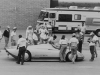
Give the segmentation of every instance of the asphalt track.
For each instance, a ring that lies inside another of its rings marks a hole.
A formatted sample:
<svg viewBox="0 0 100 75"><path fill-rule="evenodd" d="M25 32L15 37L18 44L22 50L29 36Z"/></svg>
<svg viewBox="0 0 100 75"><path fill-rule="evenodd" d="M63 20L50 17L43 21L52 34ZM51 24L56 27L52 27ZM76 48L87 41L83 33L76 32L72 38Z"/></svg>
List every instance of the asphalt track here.
<svg viewBox="0 0 100 75"><path fill-rule="evenodd" d="M85 40L85 41L83 45L83 53L85 57L84 61L80 62L76 62L75 64L72 64L72 62L63 62L65 63L58 62L25 62L25 64L23 65L19 65L15 63L17 61L10 56L8 57L6 53L3 49L4 45L4 39L1 41L0 46L1 51L0 54L0 75L100 75L100 48L98 47L97 46L98 57L92 62L89 61L90 57L91 57L89 49L88 44L86 41L88 37L86 35ZM18 31L17 33L23 34L23 36L25 35L24 31ZM69 39L71 36L71 34L66 34L66 37ZM57 34L59 40L59 38L60 38L62 34ZM9 45L10 47L10 44Z"/></svg>

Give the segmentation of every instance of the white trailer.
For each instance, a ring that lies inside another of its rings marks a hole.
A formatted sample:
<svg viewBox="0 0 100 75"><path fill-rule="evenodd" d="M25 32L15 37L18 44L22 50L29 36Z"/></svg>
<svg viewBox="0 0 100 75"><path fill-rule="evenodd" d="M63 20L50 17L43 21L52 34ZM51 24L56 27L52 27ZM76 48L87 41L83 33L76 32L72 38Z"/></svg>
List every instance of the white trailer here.
<svg viewBox="0 0 100 75"><path fill-rule="evenodd" d="M82 26L82 25L86 20L87 17L98 16L100 16L100 10L96 10L84 9L75 9L61 8L46 8L42 10L41 11L39 17L37 21L38 25L40 23L44 23L45 24L49 22L51 22L52 28L54 33L55 32L74 32L78 25Z"/></svg>
<svg viewBox="0 0 100 75"><path fill-rule="evenodd" d="M98 17L90 17L86 18L85 24L86 26L86 31L88 32L95 31L98 36L100 36L100 16L96 16Z"/></svg>

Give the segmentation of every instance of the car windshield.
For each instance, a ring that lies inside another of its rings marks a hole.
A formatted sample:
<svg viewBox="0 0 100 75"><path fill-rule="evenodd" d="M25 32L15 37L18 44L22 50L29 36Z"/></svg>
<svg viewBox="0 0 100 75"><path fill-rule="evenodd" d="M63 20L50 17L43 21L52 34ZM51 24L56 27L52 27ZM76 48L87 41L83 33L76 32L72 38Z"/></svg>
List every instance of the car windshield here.
<svg viewBox="0 0 100 75"><path fill-rule="evenodd" d="M45 19L43 18L48 18L48 12L41 11L39 16L38 19L39 21L43 21Z"/></svg>

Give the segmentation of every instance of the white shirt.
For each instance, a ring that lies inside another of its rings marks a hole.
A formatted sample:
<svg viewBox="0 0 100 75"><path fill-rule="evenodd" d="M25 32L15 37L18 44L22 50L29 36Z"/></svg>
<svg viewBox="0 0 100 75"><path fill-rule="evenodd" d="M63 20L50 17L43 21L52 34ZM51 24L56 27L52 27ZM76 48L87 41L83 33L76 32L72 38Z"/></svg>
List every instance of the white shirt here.
<svg viewBox="0 0 100 75"><path fill-rule="evenodd" d="M36 34L34 32L33 34L33 38L34 40L38 40L38 38Z"/></svg>
<svg viewBox="0 0 100 75"><path fill-rule="evenodd" d="M53 36L49 37L48 42L53 41L53 37L51 37Z"/></svg>
<svg viewBox="0 0 100 75"><path fill-rule="evenodd" d="M26 38L30 39L31 40L33 36L33 30L26 30Z"/></svg>
<svg viewBox="0 0 100 75"><path fill-rule="evenodd" d="M96 41L100 39L95 35L93 38L93 40L97 40Z"/></svg>
<svg viewBox="0 0 100 75"><path fill-rule="evenodd" d="M19 39L17 45L18 43L19 47L21 47L25 46L26 48L26 39L25 38L21 38Z"/></svg>
<svg viewBox="0 0 100 75"><path fill-rule="evenodd" d="M89 46L95 46L96 45L96 41L100 39L95 35L95 37L94 35L89 44Z"/></svg>
<svg viewBox="0 0 100 75"><path fill-rule="evenodd" d="M2 34L3 34L0 29L0 40L2 38Z"/></svg>
<svg viewBox="0 0 100 75"><path fill-rule="evenodd" d="M39 32L40 34L44 34L48 31L45 29L41 29L40 27Z"/></svg>
<svg viewBox="0 0 100 75"><path fill-rule="evenodd" d="M13 37L13 40L16 40L16 32L12 31L11 33L11 37Z"/></svg>
<svg viewBox="0 0 100 75"><path fill-rule="evenodd" d="M68 39L66 38L64 39L60 39L59 44L68 44Z"/></svg>
<svg viewBox="0 0 100 75"><path fill-rule="evenodd" d="M52 30L52 26L48 24L47 25L48 30Z"/></svg>
<svg viewBox="0 0 100 75"><path fill-rule="evenodd" d="M45 29L41 29L39 30L40 36L42 39L47 39L47 35L45 33L48 31Z"/></svg>
<svg viewBox="0 0 100 75"><path fill-rule="evenodd" d="M69 40L69 43L76 42L78 45L79 42L77 38L73 37Z"/></svg>
<svg viewBox="0 0 100 75"><path fill-rule="evenodd" d="M82 26L81 29L82 32L85 32L86 30L86 26Z"/></svg>

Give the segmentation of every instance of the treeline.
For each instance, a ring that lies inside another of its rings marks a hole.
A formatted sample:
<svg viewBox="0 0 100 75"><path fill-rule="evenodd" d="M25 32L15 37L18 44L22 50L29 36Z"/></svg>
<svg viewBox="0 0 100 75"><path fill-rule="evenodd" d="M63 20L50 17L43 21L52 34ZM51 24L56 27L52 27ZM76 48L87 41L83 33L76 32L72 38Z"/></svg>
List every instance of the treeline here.
<svg viewBox="0 0 100 75"><path fill-rule="evenodd" d="M100 6L100 3L82 3L78 2L80 3L76 2L60 2L59 5L59 7L67 7L72 6L85 7L91 7L92 8L96 6Z"/></svg>

